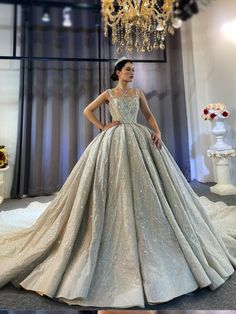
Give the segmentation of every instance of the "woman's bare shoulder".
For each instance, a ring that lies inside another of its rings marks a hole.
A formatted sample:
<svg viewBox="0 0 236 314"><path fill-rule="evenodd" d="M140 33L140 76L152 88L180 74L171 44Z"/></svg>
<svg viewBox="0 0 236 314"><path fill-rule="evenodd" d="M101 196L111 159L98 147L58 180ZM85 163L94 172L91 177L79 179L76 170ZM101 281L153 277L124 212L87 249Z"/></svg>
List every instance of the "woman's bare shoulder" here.
<svg viewBox="0 0 236 314"><path fill-rule="evenodd" d="M105 90L98 95L98 98L102 98L104 101L108 101L110 96L110 90L108 89L106 90Z"/></svg>

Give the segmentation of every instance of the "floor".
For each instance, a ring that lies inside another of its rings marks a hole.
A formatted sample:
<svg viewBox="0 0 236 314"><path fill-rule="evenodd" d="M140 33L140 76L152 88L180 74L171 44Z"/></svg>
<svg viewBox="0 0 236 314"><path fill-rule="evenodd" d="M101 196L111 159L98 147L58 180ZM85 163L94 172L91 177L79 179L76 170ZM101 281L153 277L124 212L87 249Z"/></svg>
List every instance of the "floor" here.
<svg viewBox="0 0 236 314"><path fill-rule="evenodd" d="M222 286L215 291L211 291L207 288L202 289L190 294L182 296L164 304L154 305L146 305L146 309L155 310L188 310L192 309L199 310L220 309L225 310L236 309L236 271L229 280ZM84 310L85 308L77 306L70 306L51 299L47 297L42 297L33 292L16 289L13 285L9 284L0 289L0 309L25 310L47 310L66 311L70 310L71 314L80 310ZM209 187L213 184L204 184L194 181L190 183L192 187L199 196L206 196L213 201L222 201L229 205L236 205L236 196L228 196L224 197L213 194L209 191ZM27 198L19 200L5 200L3 204L0 205L0 210L7 210L27 206L32 200L35 201L46 202L52 199L54 197L52 196L45 197ZM86 310L96 310L96 308L86 308Z"/></svg>

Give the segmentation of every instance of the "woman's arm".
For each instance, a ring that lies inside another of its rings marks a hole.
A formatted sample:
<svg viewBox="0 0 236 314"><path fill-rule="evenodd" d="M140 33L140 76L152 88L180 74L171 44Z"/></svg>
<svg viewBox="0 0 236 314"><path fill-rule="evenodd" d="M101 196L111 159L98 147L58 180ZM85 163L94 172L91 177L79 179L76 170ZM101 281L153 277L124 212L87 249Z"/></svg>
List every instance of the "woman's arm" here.
<svg viewBox="0 0 236 314"><path fill-rule="evenodd" d="M113 121L113 122L106 125L103 125L100 120L99 121L93 113L94 110L102 106L105 102L109 101L109 98L108 91L106 91L101 94L84 109L83 113L88 120L92 123L99 129L104 130L116 125L120 124L120 122L118 121Z"/></svg>
<svg viewBox="0 0 236 314"><path fill-rule="evenodd" d="M161 147L161 133L158 125L156 120L149 107L145 96L143 92L140 89L139 91L140 103L140 107L141 111L144 115L149 125L153 131L151 135L153 143L154 144L160 149Z"/></svg>

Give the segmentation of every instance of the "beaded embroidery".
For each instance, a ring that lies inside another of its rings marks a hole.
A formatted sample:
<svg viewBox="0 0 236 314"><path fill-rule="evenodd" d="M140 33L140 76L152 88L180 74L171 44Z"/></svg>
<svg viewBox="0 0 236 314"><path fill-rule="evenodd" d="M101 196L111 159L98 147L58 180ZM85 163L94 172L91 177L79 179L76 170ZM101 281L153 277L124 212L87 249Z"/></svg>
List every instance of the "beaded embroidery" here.
<svg viewBox="0 0 236 314"><path fill-rule="evenodd" d="M136 90L136 94L134 96L118 97L114 96L111 89L108 90L110 96L109 109L109 111L111 115L113 120L118 120L122 123L137 123L137 117L139 109L139 97L138 90Z"/></svg>

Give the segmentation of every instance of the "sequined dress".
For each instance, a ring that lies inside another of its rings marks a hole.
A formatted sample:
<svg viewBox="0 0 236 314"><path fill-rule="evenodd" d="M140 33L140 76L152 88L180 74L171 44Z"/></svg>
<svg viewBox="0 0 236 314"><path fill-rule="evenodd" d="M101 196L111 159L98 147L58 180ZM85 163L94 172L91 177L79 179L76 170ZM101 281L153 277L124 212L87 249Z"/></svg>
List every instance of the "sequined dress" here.
<svg viewBox="0 0 236 314"><path fill-rule="evenodd" d="M191 188L164 144L161 150L153 146L151 140L151 129L136 122L139 108L139 95L117 99L109 89L110 97L109 109L113 120L120 120L121 124L101 132L89 145L75 166L62 188L53 200L26 226L32 209L26 208L25 225L10 226L9 213L2 213L1 220L9 223L0 237L0 287L10 282L17 286L72 304L87 306L126 308L134 306L144 307L146 303L161 303L206 286L214 289L222 285L233 272L236 265L235 208L220 204L213 204L206 199L198 197ZM14 211L14 217L21 217L24 210Z"/></svg>

